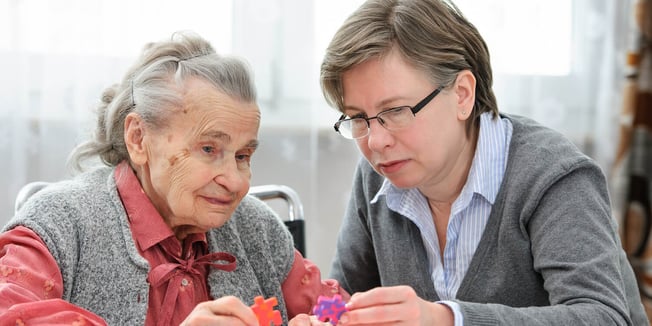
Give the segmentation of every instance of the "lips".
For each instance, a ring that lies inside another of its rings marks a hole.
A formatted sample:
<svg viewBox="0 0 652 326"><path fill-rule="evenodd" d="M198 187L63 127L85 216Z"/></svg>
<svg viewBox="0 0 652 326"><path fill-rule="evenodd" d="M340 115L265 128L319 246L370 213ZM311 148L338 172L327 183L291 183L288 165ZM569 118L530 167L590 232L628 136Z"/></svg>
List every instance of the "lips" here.
<svg viewBox="0 0 652 326"><path fill-rule="evenodd" d="M389 174L394 173L400 170L408 161L406 160L400 160L396 161L392 161L384 163L379 163L378 166L380 171L384 174Z"/></svg>
<svg viewBox="0 0 652 326"><path fill-rule="evenodd" d="M209 203L213 205L218 205L220 206L229 205L232 203L233 199L229 197L212 197L202 196L203 200L204 199Z"/></svg>

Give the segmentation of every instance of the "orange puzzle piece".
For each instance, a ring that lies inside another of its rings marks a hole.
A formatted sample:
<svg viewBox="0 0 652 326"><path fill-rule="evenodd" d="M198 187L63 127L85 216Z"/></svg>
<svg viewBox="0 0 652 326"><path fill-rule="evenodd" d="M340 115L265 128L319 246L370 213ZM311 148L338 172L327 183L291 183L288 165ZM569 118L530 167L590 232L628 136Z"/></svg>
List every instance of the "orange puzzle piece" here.
<svg viewBox="0 0 652 326"><path fill-rule="evenodd" d="M264 300L262 296L258 296L254 298L254 304L250 307L256 315L260 326L281 325L283 320L279 311L273 309L278 303L277 299L274 297Z"/></svg>

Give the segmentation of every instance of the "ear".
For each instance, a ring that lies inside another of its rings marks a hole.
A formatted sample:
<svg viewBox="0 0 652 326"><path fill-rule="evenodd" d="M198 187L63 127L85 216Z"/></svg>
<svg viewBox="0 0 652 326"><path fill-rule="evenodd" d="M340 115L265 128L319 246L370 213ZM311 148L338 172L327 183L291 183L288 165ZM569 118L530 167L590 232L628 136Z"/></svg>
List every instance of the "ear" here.
<svg viewBox="0 0 652 326"><path fill-rule="evenodd" d="M144 165L148 160L148 158L144 138L146 129L144 123L139 115L132 112L126 116L124 124L124 134L125 144L131 160L134 165Z"/></svg>
<svg viewBox="0 0 652 326"><path fill-rule="evenodd" d="M453 90L456 96L457 114L460 120L466 120L471 114L475 101L475 95L476 79L472 72L468 70L460 71L454 83L454 89Z"/></svg>

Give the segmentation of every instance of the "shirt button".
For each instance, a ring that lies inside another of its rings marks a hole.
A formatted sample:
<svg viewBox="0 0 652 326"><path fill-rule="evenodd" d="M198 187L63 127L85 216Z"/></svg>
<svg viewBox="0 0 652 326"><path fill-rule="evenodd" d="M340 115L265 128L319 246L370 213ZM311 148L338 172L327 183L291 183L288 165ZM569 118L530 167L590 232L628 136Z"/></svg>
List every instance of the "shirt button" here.
<svg viewBox="0 0 652 326"><path fill-rule="evenodd" d="M184 277L181 281L181 285L185 287L186 286L189 284L188 280L185 278Z"/></svg>

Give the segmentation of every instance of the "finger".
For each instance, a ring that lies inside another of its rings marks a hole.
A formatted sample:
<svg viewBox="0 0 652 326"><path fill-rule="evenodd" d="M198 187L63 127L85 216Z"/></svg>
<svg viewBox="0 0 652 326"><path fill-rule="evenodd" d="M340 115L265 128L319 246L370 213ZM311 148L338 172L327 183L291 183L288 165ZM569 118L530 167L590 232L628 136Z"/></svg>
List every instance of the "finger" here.
<svg viewBox="0 0 652 326"><path fill-rule="evenodd" d="M313 326L331 326L333 325L329 322L323 322L319 320L317 316L311 315L310 318L310 325Z"/></svg>
<svg viewBox="0 0 652 326"><path fill-rule="evenodd" d="M417 297L415 292L410 286L396 286L392 287L378 287L365 292L355 293L346 305L347 309L351 310L366 307L391 304L396 304L410 300Z"/></svg>
<svg viewBox="0 0 652 326"><path fill-rule="evenodd" d="M223 316L231 316L241 320L246 325L258 325L258 321L256 316L249 306L245 305L241 300L233 296L226 296L215 300L203 302L198 305L198 307L202 306L202 308L214 315Z"/></svg>
<svg viewBox="0 0 652 326"><path fill-rule="evenodd" d="M344 313L340 318L346 325L372 325L391 324L398 325L405 323L417 322L421 317L422 313L421 308L421 303L423 300L419 298L411 287L405 286L397 286L393 287L382 287L373 289L366 292L355 294L351 299L347 305L348 312Z"/></svg>
<svg viewBox="0 0 652 326"><path fill-rule="evenodd" d="M291 319L289 322L288 326L310 326L311 322L310 317L306 314L298 314L298 315Z"/></svg>
<svg viewBox="0 0 652 326"><path fill-rule="evenodd" d="M247 324L237 317L232 316L216 315L205 314L201 315L190 316L179 326L219 326L223 325L236 326L250 326L253 324Z"/></svg>
<svg viewBox="0 0 652 326"><path fill-rule="evenodd" d="M346 312L340 316L340 321L346 325L377 325L388 324L397 325L403 322L414 319L415 315L418 315L418 311L414 311L409 305L394 304L382 305L366 307L353 310Z"/></svg>
<svg viewBox="0 0 652 326"><path fill-rule="evenodd" d="M317 316L304 314L299 314L293 318L289 323L288 326L331 326L333 325L329 322L323 322L318 319Z"/></svg>

